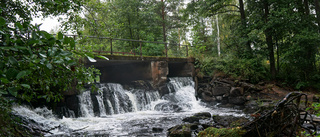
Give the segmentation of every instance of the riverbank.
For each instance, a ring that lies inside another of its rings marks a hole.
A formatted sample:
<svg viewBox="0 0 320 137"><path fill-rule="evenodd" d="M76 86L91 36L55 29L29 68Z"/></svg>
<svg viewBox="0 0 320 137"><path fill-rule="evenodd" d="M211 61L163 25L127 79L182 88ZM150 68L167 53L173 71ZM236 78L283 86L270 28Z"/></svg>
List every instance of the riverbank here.
<svg viewBox="0 0 320 137"><path fill-rule="evenodd" d="M185 135L183 136L200 135L215 135L213 134L240 136L248 136L259 133L258 128L267 129L271 131L266 130L266 134L272 134L274 133L289 134L282 131L273 131L272 126L276 127L287 126L286 124L289 123L300 128L286 128L291 134L297 130L313 128L313 125L307 123L313 123L316 129L319 127L319 121L315 120L310 122L309 114L312 114L312 111L305 111L307 107L311 107L312 102L320 102L316 91L295 91L293 88L285 87L278 83L265 81L254 84L249 83L244 80L237 80L221 76L211 78L213 77L196 78L197 84L196 88L198 98L207 103L209 106L219 104L218 107L224 107L240 109L244 112L248 114L248 117L218 116L214 115L210 117L200 117L196 115L188 118L184 119L185 123L171 128L168 132L170 136ZM290 121L296 121L298 117L302 123L290 123ZM283 115L286 114L290 116L285 121ZM254 130L251 126L255 124L259 126ZM270 123L269 127L264 127L267 126L260 123ZM276 116L278 121L272 121ZM289 104L295 104L296 107L293 107ZM300 117L304 117L304 116L309 118L300 119ZM276 122L273 126L270 122ZM203 123L203 121L211 121L209 122ZM299 113L304 112L303 115Z"/></svg>

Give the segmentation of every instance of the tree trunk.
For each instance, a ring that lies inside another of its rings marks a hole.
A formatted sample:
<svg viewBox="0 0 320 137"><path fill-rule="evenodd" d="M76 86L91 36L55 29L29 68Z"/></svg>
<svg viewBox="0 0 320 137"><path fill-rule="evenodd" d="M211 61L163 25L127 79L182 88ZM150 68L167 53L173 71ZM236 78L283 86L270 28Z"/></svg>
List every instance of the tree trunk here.
<svg viewBox="0 0 320 137"><path fill-rule="evenodd" d="M314 0L316 13L317 17L317 20L319 32L320 32L320 7L319 0Z"/></svg>
<svg viewBox="0 0 320 137"><path fill-rule="evenodd" d="M163 4L162 7L162 20L163 34L163 41L166 42L167 41L166 36L166 31L165 26L166 28L165 21L165 5L164 0L161 0L162 4Z"/></svg>
<svg viewBox="0 0 320 137"><path fill-rule="evenodd" d="M216 15L216 19L217 33L217 42L218 56L220 57L221 52L220 51L220 31L219 26L218 15Z"/></svg>
<svg viewBox="0 0 320 137"><path fill-rule="evenodd" d="M309 1L308 0L304 0L305 13L306 15L310 15Z"/></svg>
<svg viewBox="0 0 320 137"><path fill-rule="evenodd" d="M240 9L238 10L240 10L241 20L242 27L245 28L247 27L246 22L246 17L245 13L243 0L239 0ZM249 52L250 57L252 54L252 49L250 45L250 42L248 41L247 40L245 44L246 48L248 54ZM243 32L245 30L242 30L241 34L242 33L241 36L247 39L248 39L248 37L246 33L247 32Z"/></svg>
<svg viewBox="0 0 320 137"><path fill-rule="evenodd" d="M269 26L265 31L264 33L265 33L266 38L266 42L268 46L269 57L270 61L270 72L272 79L275 79L276 75L275 63L274 52L273 42L272 35L272 30ZM267 0L264 1L264 5L265 15L264 13L265 22L267 25L269 18L268 20L269 12L269 4Z"/></svg>

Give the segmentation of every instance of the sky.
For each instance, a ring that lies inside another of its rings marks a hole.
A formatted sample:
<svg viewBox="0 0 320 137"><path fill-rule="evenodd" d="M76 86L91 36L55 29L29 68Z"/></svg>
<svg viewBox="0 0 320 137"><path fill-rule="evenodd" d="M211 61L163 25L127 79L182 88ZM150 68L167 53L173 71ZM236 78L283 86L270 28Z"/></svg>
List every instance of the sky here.
<svg viewBox="0 0 320 137"><path fill-rule="evenodd" d="M53 17L49 17L44 19L38 18L33 18L33 21L30 23L35 24L40 24L42 23L41 27L40 25L40 30L44 30L48 32L50 32L53 28L53 30L57 31L57 30L59 27L60 23L58 21L58 17L52 18Z"/></svg>

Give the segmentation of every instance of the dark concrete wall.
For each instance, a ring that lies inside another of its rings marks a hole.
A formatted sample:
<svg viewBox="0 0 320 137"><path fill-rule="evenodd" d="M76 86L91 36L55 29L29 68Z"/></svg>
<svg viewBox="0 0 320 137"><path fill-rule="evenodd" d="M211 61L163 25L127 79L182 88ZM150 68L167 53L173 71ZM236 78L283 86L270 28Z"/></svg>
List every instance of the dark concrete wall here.
<svg viewBox="0 0 320 137"><path fill-rule="evenodd" d="M96 68L100 70L101 74L100 78L100 82L107 83L105 82L116 83L125 83L136 80L152 80L150 62L144 61L113 61L101 60L97 60L97 62L87 62L86 65L88 67L93 65Z"/></svg>
<svg viewBox="0 0 320 137"><path fill-rule="evenodd" d="M168 64L169 72L168 77L191 77L195 76L195 71L193 63L183 62L169 62Z"/></svg>
<svg viewBox="0 0 320 137"><path fill-rule="evenodd" d="M128 59L124 56L125 57L109 58L112 60L97 59L96 58L97 62L91 62L86 60L85 66L89 67L93 65L95 67L100 70L101 74L100 78L100 82L104 83L108 82L113 83L126 83L137 80L148 80L153 81L154 85L158 85L162 80L160 79L166 80L165 76L166 77L194 77L194 58L181 59L183 58L175 59L177 58L171 58L155 60L155 57L148 60L144 58L141 59L129 57ZM119 58L119 60L116 59Z"/></svg>

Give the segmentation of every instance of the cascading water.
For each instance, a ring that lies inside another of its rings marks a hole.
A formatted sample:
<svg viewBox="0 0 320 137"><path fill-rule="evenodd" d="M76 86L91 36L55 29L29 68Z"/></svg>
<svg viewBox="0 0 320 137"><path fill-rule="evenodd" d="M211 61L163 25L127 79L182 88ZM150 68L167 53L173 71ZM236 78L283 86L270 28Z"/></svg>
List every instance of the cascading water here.
<svg viewBox="0 0 320 137"><path fill-rule="evenodd" d="M169 94L160 97L159 91L148 91L141 89L137 89L125 90L120 84L110 83L101 84L97 93L91 93L90 91L86 91L79 95L81 117L77 118L66 118L58 119L53 116L51 112L44 108L31 109L26 107L14 107L13 111L19 115L40 123L49 129L53 129L45 136L58 136L63 135L67 136L88 135L123 136L166 136L166 130L170 127L182 123L181 119L198 112L209 112L215 115L229 115L242 116L243 114L239 111L219 108L219 111L207 108L200 104L202 103L196 100L195 96L194 83L191 78L187 77L188 78L170 78L168 84ZM165 130L160 132L154 133L153 128L161 128ZM42 112L38 110L47 110Z"/></svg>

